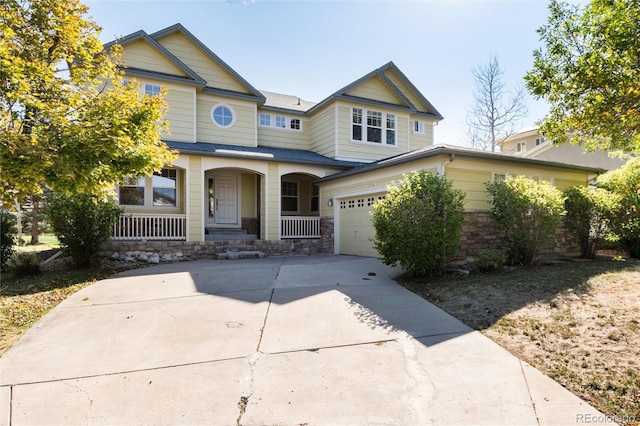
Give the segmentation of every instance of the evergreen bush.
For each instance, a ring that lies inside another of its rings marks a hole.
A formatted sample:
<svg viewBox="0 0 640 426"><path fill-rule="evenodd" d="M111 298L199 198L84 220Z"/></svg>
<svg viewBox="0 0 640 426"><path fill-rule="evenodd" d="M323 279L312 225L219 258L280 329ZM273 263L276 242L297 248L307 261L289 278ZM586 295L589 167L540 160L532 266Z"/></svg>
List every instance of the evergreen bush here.
<svg viewBox="0 0 640 426"><path fill-rule="evenodd" d="M443 176L434 175L427 171L420 171L404 176L400 183L390 188L385 198L374 204L371 217L376 232L374 247L381 255L385 264L394 265L398 262L408 276L416 276L440 272L456 254L459 248L461 230L464 218L462 213L464 196L464 192L452 188L451 183Z"/></svg>

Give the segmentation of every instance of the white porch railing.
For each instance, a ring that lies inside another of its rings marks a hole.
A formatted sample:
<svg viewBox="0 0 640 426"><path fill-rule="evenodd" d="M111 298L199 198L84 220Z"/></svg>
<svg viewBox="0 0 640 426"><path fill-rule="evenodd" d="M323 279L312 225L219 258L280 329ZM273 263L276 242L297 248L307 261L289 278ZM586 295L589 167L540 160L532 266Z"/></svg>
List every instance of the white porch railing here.
<svg viewBox="0 0 640 426"><path fill-rule="evenodd" d="M281 239L292 238L320 238L321 236L320 217L294 216L281 216Z"/></svg>
<svg viewBox="0 0 640 426"><path fill-rule="evenodd" d="M112 239L117 240L186 240L186 215L182 214L122 214L113 228Z"/></svg>

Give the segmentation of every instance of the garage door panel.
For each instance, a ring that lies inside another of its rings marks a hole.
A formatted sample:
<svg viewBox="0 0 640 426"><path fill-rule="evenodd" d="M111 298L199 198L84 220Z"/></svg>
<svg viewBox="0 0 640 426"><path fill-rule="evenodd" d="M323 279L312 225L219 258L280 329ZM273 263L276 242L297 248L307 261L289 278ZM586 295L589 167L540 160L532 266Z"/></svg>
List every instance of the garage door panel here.
<svg viewBox="0 0 640 426"><path fill-rule="evenodd" d="M379 255L373 247L373 240L375 236L375 231L370 218L370 212L374 203L384 195L382 194L372 194L370 195L348 198L340 200L339 217L339 250L340 254L344 254L366 256L379 257Z"/></svg>

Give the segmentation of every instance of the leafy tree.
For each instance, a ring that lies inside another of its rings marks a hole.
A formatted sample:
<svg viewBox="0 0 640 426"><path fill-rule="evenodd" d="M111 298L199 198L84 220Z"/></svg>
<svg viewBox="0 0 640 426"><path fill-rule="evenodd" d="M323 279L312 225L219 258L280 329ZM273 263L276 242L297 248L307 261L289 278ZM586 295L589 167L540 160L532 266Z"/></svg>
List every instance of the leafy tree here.
<svg viewBox="0 0 640 426"><path fill-rule="evenodd" d="M371 217L376 232L374 247L382 255L384 264L395 265L398 261L409 277L439 272L451 258L455 256L459 247L461 229L463 221L463 208L464 192L454 189L444 176L433 175L426 170L405 176L399 184L390 188L385 198L374 204Z"/></svg>
<svg viewBox="0 0 640 426"><path fill-rule="evenodd" d="M122 209L114 203L100 200L96 197L88 194L76 194L71 196L54 195L51 200L48 216L54 232L62 246L69 252L76 266L81 267L89 266L97 260L102 246L111 236L112 229Z"/></svg>
<svg viewBox="0 0 640 426"><path fill-rule="evenodd" d="M591 186L577 186L567 189L564 193L566 214L564 218L566 228L573 233L579 242L581 251L581 258L594 258L598 250L610 232L610 226L613 215L619 205L619 196L605 189Z"/></svg>
<svg viewBox="0 0 640 426"><path fill-rule="evenodd" d="M159 137L166 127L162 118L166 105L161 96L151 97L139 94L139 84L123 84L117 66L121 53L117 47L106 53L98 40L99 26L84 17L88 8L75 0L62 1L54 0L4 0L0 9L0 167L3 172L0 194L5 201L13 201L15 196L39 195L44 184L60 194L80 192L106 194L128 175L148 175L175 158Z"/></svg>
<svg viewBox="0 0 640 426"><path fill-rule="evenodd" d="M3 209L0 212L0 269L4 269L4 268L14 252L14 247L16 243L16 239L15 236L16 232L15 225L16 221L15 216Z"/></svg>
<svg viewBox="0 0 640 426"><path fill-rule="evenodd" d="M534 181L525 176L519 176L499 182L487 183L487 190L493 201L491 213L498 229L505 231L507 242L507 263L514 265L528 265L532 264L542 245L547 241L552 238L564 215L564 199L560 191L548 183Z"/></svg>
<svg viewBox="0 0 640 426"><path fill-rule="evenodd" d="M544 98L552 108L540 127L543 134L558 143L568 142L581 143L586 150L600 149L633 153L640 153L640 52L640 3L636 0L593 0L585 6L572 5L553 0L549 6L550 18L538 31L545 46L535 51L533 69L525 77L527 89L538 98Z"/></svg>
<svg viewBox="0 0 640 426"><path fill-rule="evenodd" d="M616 212L614 219L612 221L612 229L618 237L623 247L627 250L632 257L640 258L640 158L635 158L630 160L623 166L599 176L597 180L597 184L616 194L620 200L620 207Z"/></svg>
<svg viewBox="0 0 640 426"><path fill-rule="evenodd" d="M475 89L472 106L467 115L467 138L473 148L494 151L500 139L504 138L513 133L518 122L527 115L528 111L524 99L525 93L522 86L518 87L512 92L508 92L503 81L504 72L500 67L497 57L492 56L488 63L477 66L472 72L475 79Z"/></svg>

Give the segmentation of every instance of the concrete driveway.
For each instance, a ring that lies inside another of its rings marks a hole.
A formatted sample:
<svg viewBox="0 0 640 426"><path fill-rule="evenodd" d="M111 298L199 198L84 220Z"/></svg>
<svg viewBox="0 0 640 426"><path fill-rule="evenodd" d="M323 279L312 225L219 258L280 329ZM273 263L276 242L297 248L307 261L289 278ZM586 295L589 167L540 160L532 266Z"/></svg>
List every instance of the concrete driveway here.
<svg viewBox="0 0 640 426"><path fill-rule="evenodd" d="M63 424L358 425L497 424L575 424L608 420L599 412L533 368L431 304L396 284L393 278L397 272L375 259L343 256L311 256L228 261L202 260L129 271L87 287L69 298L36 324L0 361L0 421L10 425Z"/></svg>

